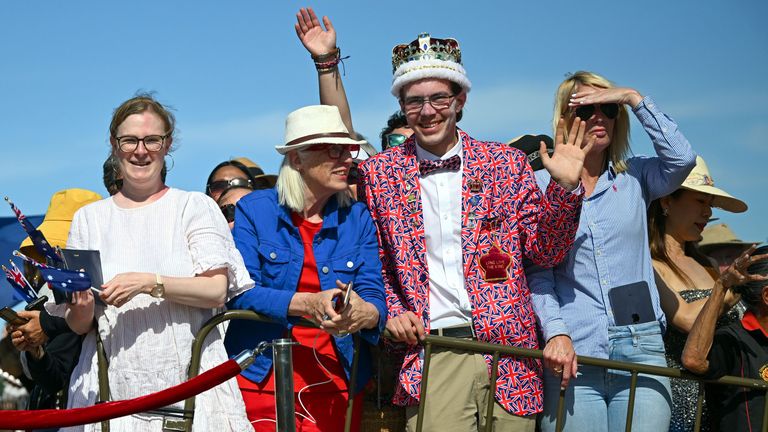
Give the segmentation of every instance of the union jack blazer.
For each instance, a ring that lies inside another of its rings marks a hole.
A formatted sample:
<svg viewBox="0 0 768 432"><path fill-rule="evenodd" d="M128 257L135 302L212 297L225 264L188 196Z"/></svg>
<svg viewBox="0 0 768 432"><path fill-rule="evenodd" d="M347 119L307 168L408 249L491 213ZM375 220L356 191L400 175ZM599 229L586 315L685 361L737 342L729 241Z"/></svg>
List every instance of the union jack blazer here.
<svg viewBox="0 0 768 432"><path fill-rule="evenodd" d="M553 182L548 187L545 196L540 190L524 153L501 143L477 141L459 129L459 137L462 141L462 221L461 238L465 284L470 299L474 331L479 341L536 349L538 345L536 324L523 267L523 257L548 268L556 265L567 255L574 241L583 195L571 193ZM378 229L380 256L390 318L409 310L422 318L425 329L430 330L429 279L415 140L412 136L403 145L388 150L368 159L360 165L360 198L366 202ZM538 360L507 356L500 359L495 398L507 411L517 415L531 415L542 411L542 368ZM406 347L393 402L398 405L414 405L419 402L423 349L419 346ZM493 243L509 255L511 261L506 280L495 282L485 281L479 258L489 253ZM485 355L490 371L491 355Z"/></svg>

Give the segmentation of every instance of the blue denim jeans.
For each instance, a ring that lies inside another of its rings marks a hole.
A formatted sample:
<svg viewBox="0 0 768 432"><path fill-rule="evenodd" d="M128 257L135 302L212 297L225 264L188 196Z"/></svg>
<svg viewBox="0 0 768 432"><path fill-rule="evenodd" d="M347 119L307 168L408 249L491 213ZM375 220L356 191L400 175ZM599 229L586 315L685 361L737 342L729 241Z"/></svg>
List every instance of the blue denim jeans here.
<svg viewBox="0 0 768 432"><path fill-rule="evenodd" d="M625 430L631 376L629 372L580 365L576 379L572 379L565 394L564 432L579 432L583 431L608 432ZM609 328L609 360L625 361L666 367L661 329L659 322ZM671 413L671 391L668 377L638 375L632 425L632 432L656 432L668 430ZM560 378L547 369L544 378L544 411L540 418L542 432L555 431L559 398Z"/></svg>

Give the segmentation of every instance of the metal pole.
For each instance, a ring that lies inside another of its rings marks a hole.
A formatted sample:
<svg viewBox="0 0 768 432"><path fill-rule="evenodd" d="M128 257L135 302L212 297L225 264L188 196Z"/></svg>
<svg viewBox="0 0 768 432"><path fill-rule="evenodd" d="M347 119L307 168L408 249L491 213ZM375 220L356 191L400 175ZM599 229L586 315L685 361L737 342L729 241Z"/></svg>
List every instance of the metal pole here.
<svg viewBox="0 0 768 432"><path fill-rule="evenodd" d="M275 379L275 393L277 432L296 432L295 419L294 390L292 359L292 349L293 341L290 339L276 339L272 341L273 351L273 359Z"/></svg>

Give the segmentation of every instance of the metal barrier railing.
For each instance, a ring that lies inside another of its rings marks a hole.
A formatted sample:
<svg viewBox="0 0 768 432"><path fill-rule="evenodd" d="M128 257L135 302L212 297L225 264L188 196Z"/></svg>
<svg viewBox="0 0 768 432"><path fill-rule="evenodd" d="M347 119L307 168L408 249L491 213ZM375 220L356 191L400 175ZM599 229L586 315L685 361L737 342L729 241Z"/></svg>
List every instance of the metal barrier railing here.
<svg viewBox="0 0 768 432"><path fill-rule="evenodd" d="M716 380L704 380L683 370L649 365L583 356L578 356L578 364L630 372L631 376L626 425L626 431L631 432L636 387L639 374L653 375L697 381L701 383L736 386L766 391L766 398L762 431L768 432L768 382L760 380L730 376L726 376ZM495 395L498 365L501 355L509 355L542 359L543 351L489 343L465 339L452 338L427 334L423 343L425 351L416 432L422 432L424 413L427 401L428 378L432 351L432 347L442 347L477 353L488 353L492 355L490 383L490 394ZM198 375L203 341L218 324L231 319L241 319L273 323L274 321L255 312L243 310L230 310L213 317L204 324L198 332L192 346L192 353L188 376L192 378ZM359 338L354 336L354 354L349 386L350 392L346 411L344 432L349 432L351 427L354 392L358 372L359 350ZM185 400L183 419L183 428L176 429L190 432L194 415L195 397ZM565 408L565 390L560 390L556 426L558 432L563 428ZM489 396L486 408L486 418L492 420L486 422L485 432L493 431L493 410L495 398ZM702 412L703 386L700 386L697 404L695 431L699 431ZM312 321L300 319L294 324L309 327L318 327Z"/></svg>
<svg viewBox="0 0 768 432"><path fill-rule="evenodd" d="M270 323L275 321L255 312L246 310L229 310L215 316L208 320L201 328L196 335L192 345L192 352L188 375L190 379L198 375L200 367L203 343L210 332L220 323L233 319L240 319ZM354 353L349 383L349 394L345 417L345 423L344 432L349 432L351 427L355 385L357 380L359 361L359 339L358 335L352 335L354 343ZM179 422L176 430L191 432L195 406L195 396L185 401L183 417ZM316 324L300 317L293 325L318 328ZM293 389L291 388L290 394L282 394L282 398L288 397L293 398ZM290 344L284 344L280 346L286 346L290 354ZM279 406L277 412L281 412Z"/></svg>
<svg viewBox="0 0 768 432"><path fill-rule="evenodd" d="M728 376L723 377L717 380L703 380L694 375L679 369L663 367L583 356L578 356L578 364L601 367L607 369L627 371L631 373L631 379L626 426L626 432L631 431L631 427L633 415L635 392L638 374L654 375L672 378L678 378L722 385L738 386L766 391L766 402L763 419L762 432L768 432L768 382L760 380ZM495 394L496 384L496 373L500 356L504 354L542 359L543 355L542 351L469 340L427 335L424 342L425 347L424 364L422 374L422 386L416 432L421 432L423 425L423 415L426 403L427 380L432 347L437 346L479 353L491 353L493 357L490 381L491 388L490 395ZM556 428L558 432L562 430L565 407L565 390L560 390ZM703 395L703 386L700 386L697 410L696 431L700 429ZM487 418L492 419L492 412L495 398L489 397L487 408ZM485 431L490 432L493 428L490 420L486 425Z"/></svg>

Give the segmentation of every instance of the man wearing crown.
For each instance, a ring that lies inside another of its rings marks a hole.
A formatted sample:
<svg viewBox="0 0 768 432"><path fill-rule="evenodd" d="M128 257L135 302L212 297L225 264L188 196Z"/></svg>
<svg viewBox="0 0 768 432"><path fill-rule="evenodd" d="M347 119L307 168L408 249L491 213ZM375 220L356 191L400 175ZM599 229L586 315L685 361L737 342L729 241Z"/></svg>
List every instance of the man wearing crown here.
<svg viewBox="0 0 768 432"><path fill-rule="evenodd" d="M543 193L539 188L524 153L500 143L478 141L457 127L471 86L461 62L461 53L457 40L432 38L424 33L411 43L394 47L392 57L394 77L391 89L415 134L402 145L378 154L361 164L360 198L365 200L378 227L380 250L389 310L387 328L405 350L394 402L407 407L408 431L416 428L424 359L422 347L416 344L428 334L538 349L535 320L522 264L525 257L542 266L552 267L564 258L572 246L583 196L579 177L586 152L592 145L584 137L584 124L576 124L570 137L565 141L561 123L553 156L542 150L543 163L554 179ZM538 360L502 356L498 366L495 394L490 395L490 356L433 347L423 423L424 431L465 431L483 429L487 421L494 421L496 430L535 430L535 415L542 410L542 370ZM493 420L486 420L486 404L489 397L495 397Z"/></svg>

